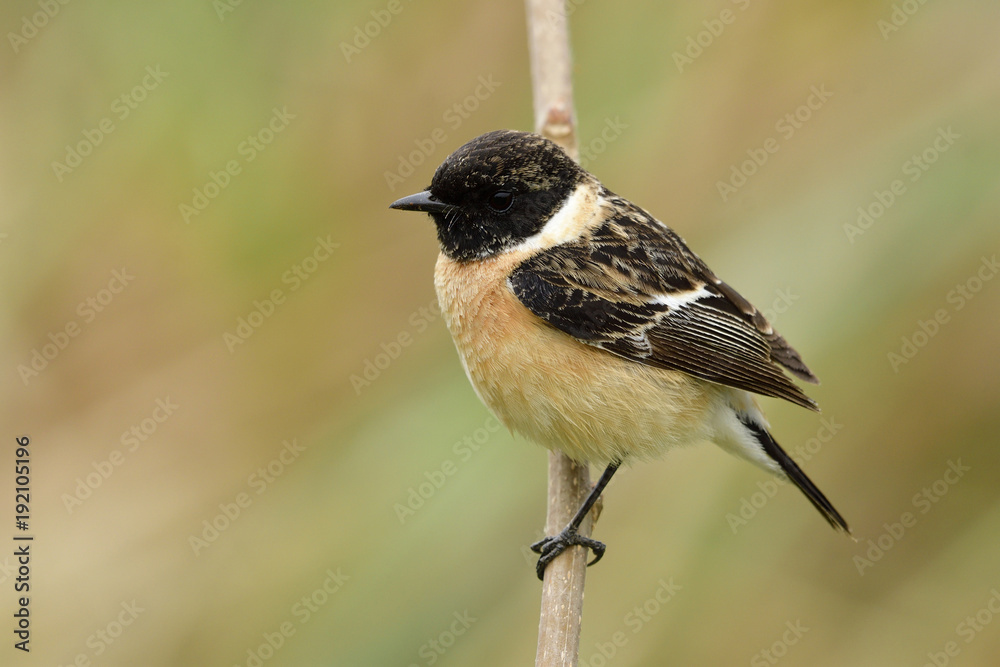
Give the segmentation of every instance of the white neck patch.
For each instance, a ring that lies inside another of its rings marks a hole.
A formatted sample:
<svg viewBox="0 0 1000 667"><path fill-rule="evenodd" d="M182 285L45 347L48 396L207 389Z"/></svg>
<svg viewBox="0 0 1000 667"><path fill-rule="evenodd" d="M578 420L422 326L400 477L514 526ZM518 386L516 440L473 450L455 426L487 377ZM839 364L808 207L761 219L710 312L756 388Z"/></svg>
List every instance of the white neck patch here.
<svg viewBox="0 0 1000 667"><path fill-rule="evenodd" d="M585 182L579 185L566 199L563 204L546 223L540 231L510 249L510 252L536 252L578 239L587 231L602 208L599 204L597 194L592 184Z"/></svg>

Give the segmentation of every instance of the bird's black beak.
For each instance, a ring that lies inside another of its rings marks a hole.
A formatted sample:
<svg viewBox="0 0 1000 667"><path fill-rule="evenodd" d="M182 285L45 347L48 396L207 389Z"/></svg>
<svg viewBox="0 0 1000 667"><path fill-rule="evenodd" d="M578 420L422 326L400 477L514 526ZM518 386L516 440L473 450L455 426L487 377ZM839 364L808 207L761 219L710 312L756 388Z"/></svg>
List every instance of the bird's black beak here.
<svg viewBox="0 0 1000 667"><path fill-rule="evenodd" d="M443 212L453 207L434 198L430 191L423 191L418 193L402 198L394 202L390 205L391 209L430 212Z"/></svg>

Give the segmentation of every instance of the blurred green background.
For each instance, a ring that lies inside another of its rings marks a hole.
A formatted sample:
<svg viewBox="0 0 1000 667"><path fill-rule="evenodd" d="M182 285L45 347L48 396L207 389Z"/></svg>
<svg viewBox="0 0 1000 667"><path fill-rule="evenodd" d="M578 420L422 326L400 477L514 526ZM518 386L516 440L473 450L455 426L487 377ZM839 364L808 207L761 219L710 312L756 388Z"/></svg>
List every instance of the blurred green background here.
<svg viewBox="0 0 1000 667"><path fill-rule="evenodd" d="M388 210L388 203L427 185L438 162L469 139L492 128L532 129L525 19L521 3L197 1L166 3L6 2L0 12L6 44L0 48L0 333L4 547L0 570L4 665L532 665L540 589L524 546L538 538L544 521L546 453L496 426L470 389L436 308L431 276L438 248L429 220ZM790 2L606 3L576 2L570 17L580 138L591 172L674 227L719 275L763 309L824 382L811 390L823 415L765 399L775 434L852 524L858 543L833 533L800 494L709 445L623 471L611 484L596 536L610 544L607 556L588 576L581 665L988 665L1000 651L1000 521L998 494L1000 252L1000 7L994 2ZM30 435L32 453L31 654L13 650L13 439Z"/></svg>

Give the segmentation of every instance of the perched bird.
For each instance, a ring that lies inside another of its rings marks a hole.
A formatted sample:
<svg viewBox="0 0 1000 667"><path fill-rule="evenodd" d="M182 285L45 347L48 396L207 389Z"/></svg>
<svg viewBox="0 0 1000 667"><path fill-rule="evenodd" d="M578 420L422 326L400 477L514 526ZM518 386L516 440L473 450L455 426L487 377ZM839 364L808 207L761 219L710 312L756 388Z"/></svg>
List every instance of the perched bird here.
<svg viewBox="0 0 1000 667"><path fill-rule="evenodd" d="M798 354L754 306L718 277L670 228L636 205L608 190L554 143L536 134L502 130L480 135L454 152L438 167L427 190L395 201L390 208L429 213L435 223L441 250L435 269L435 286L443 314L471 384L484 404L510 429L579 461L608 466L573 521L560 533L532 546L540 554L537 575L567 547L578 544L594 551L593 565L604 554L604 544L576 533L580 524L622 462L653 458L674 447L707 440L796 485L834 528L851 532L842 516L770 435L767 422L752 393L781 398L809 409L819 409L782 371L808 382L818 382Z"/></svg>

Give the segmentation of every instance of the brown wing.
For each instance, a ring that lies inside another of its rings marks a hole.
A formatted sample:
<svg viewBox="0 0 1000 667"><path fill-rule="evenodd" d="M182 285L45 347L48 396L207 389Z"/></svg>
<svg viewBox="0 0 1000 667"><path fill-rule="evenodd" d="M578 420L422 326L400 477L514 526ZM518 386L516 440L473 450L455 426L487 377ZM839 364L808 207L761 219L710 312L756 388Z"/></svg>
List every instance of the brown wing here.
<svg viewBox="0 0 1000 667"><path fill-rule="evenodd" d="M713 274L673 231L627 201L609 194L613 216L582 240L549 248L521 264L511 275L509 283L518 299L537 316L580 341L637 362L680 371L713 382L787 400L810 409L818 408L782 371L782 366L805 381L818 382L798 355L751 304Z"/></svg>

